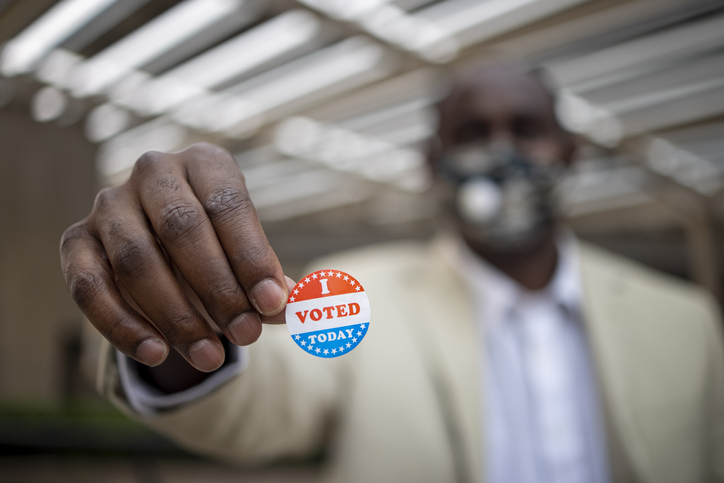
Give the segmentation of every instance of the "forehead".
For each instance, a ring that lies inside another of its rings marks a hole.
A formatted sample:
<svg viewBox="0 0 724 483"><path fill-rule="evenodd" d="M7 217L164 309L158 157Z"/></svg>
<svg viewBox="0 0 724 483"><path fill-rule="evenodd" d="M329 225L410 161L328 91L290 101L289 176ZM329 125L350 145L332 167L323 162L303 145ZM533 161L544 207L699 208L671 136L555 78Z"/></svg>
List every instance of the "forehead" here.
<svg viewBox="0 0 724 483"><path fill-rule="evenodd" d="M470 119L484 118L488 120L504 119L516 116L534 117L555 123L552 98L540 82L528 74L505 68L488 68L455 83L450 95L440 104L441 129L448 125L455 125Z"/></svg>

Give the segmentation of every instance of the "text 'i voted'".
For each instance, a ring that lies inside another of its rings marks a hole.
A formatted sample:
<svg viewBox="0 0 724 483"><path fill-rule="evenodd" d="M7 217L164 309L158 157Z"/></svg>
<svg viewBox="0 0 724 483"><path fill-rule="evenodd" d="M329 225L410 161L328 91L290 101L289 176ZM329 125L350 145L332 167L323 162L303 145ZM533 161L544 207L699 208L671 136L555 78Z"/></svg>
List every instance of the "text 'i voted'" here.
<svg viewBox="0 0 724 483"><path fill-rule="evenodd" d="M368 298L363 288L356 279L344 272L333 270L319 270L311 273L301 279L291 291L286 308L285 317L287 326L293 339L300 348L313 355L325 358L334 358L351 351L358 345L368 332L370 319L370 307Z"/></svg>

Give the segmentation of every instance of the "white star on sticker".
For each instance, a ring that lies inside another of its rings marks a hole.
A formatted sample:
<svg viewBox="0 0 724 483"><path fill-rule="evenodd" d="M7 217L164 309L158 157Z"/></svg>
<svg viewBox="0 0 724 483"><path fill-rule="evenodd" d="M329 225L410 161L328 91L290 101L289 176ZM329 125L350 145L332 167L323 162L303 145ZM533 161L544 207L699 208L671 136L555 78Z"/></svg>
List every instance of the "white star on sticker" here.
<svg viewBox="0 0 724 483"><path fill-rule="evenodd" d="M361 336L362 334L361 330L360 332L359 330L357 333L358 336Z"/></svg>
<svg viewBox="0 0 724 483"><path fill-rule="evenodd" d="M295 298L294 297L290 297L290 302L294 302L295 300Z"/></svg>
<svg viewBox="0 0 724 483"><path fill-rule="evenodd" d="M341 276L342 276L340 272L337 272L336 275L337 278L341 278Z"/></svg>
<svg viewBox="0 0 724 483"><path fill-rule="evenodd" d="M350 284L354 286L355 285L355 281L353 279L352 281L351 279Z"/></svg>
<svg viewBox="0 0 724 483"><path fill-rule="evenodd" d="M366 327L365 323L364 325L363 323L360 327L361 329L365 329Z"/></svg>
<svg viewBox="0 0 724 483"><path fill-rule="evenodd" d="M321 272L321 276L323 277L327 276L327 272L323 272L325 271Z"/></svg>
<svg viewBox="0 0 724 483"><path fill-rule="evenodd" d="M339 351L342 352L344 349L343 345L342 347L339 347Z"/></svg>
<svg viewBox="0 0 724 483"><path fill-rule="evenodd" d="M329 352L326 348L323 352L325 355L329 353Z"/></svg>
<svg viewBox="0 0 724 483"><path fill-rule="evenodd" d="M345 279L345 281L349 280L349 278L346 274L343 278L344 281Z"/></svg>
<svg viewBox="0 0 724 483"><path fill-rule="evenodd" d="M300 336L299 335L295 335L295 339L298 340L300 339Z"/></svg>
<svg viewBox="0 0 724 483"><path fill-rule="evenodd" d="M315 272L312 276L313 279L317 279L318 278L318 274L316 273Z"/></svg>
<svg viewBox="0 0 724 483"><path fill-rule="evenodd" d="M305 280L306 283L309 283L311 281L309 277L308 276Z"/></svg>
<svg viewBox="0 0 724 483"><path fill-rule="evenodd" d="M357 342L357 338L353 338L352 340L354 344L355 343Z"/></svg>
<svg viewBox="0 0 724 483"><path fill-rule="evenodd" d="M352 344L348 343L346 345L348 348L352 346L350 345Z"/></svg>
<svg viewBox="0 0 724 483"><path fill-rule="evenodd" d="M355 289L356 291L360 291L360 287L358 286L356 286Z"/></svg>
<svg viewBox="0 0 724 483"><path fill-rule="evenodd" d="M300 288L303 288L304 287L304 283L300 282L299 285Z"/></svg>
<svg viewBox="0 0 724 483"><path fill-rule="evenodd" d="M300 291L295 289L293 292L295 295L299 293L299 292Z"/></svg>
<svg viewBox="0 0 724 483"><path fill-rule="evenodd" d="M318 348L316 348L316 353L319 353L320 351L320 349Z"/></svg>
<svg viewBox="0 0 724 483"><path fill-rule="evenodd" d="M313 348L310 344L310 346L308 346L308 350L311 351L313 350Z"/></svg>
<svg viewBox="0 0 724 483"><path fill-rule="evenodd" d="M301 343L302 346L305 346L306 345L306 341L302 340Z"/></svg>
<svg viewBox="0 0 724 483"><path fill-rule="evenodd" d="M332 349L332 354L336 354L337 353L337 349Z"/></svg>

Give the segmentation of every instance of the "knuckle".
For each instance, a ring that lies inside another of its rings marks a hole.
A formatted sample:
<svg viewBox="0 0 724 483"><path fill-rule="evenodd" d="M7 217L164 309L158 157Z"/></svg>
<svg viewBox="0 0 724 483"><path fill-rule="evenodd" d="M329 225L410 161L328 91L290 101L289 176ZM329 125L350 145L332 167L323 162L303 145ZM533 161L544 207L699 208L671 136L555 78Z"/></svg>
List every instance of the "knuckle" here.
<svg viewBox="0 0 724 483"><path fill-rule="evenodd" d="M234 265L246 267L250 274L255 273L258 277L267 272L275 260L274 254L269 246L261 243L247 243L232 255L230 255L230 260Z"/></svg>
<svg viewBox="0 0 724 483"><path fill-rule="evenodd" d="M105 212L117 204L119 193L119 189L115 187L108 187L99 191L95 198L94 207L93 211L98 212Z"/></svg>
<svg viewBox="0 0 724 483"><path fill-rule="evenodd" d="M236 280L210 286L207 290L204 297L212 309L221 310L221 311L238 310L241 302L244 300L244 295Z"/></svg>
<svg viewBox="0 0 724 483"><path fill-rule="evenodd" d="M119 217L113 217L109 216L99 221L99 225L100 232L114 238L123 237L128 231L129 227L126 219Z"/></svg>
<svg viewBox="0 0 724 483"><path fill-rule="evenodd" d="M68 253L72 248L73 241L88 237L88 231L85 220L71 226L64 231L61 237L60 244L60 249L61 255Z"/></svg>
<svg viewBox="0 0 724 483"><path fill-rule="evenodd" d="M156 195L167 196L174 192L177 192L182 189L183 185L182 181L176 176L172 174L163 174L155 179L153 184L149 184L149 189L152 189Z"/></svg>
<svg viewBox="0 0 724 483"><path fill-rule="evenodd" d="M254 212L254 206L248 194L239 189L228 187L224 187L212 191L204 202L204 208L212 220L222 218L232 213L236 216L244 216Z"/></svg>
<svg viewBox="0 0 724 483"><path fill-rule="evenodd" d="M165 153L154 151L147 151L140 156L134 164L132 172L132 176L138 176L154 169L165 160L169 156Z"/></svg>
<svg viewBox="0 0 724 483"><path fill-rule="evenodd" d="M102 332L105 338L115 347L124 352L126 352L128 348L129 338L128 334L129 330L128 324L126 320L121 318L111 318L109 321L109 325L105 326Z"/></svg>
<svg viewBox="0 0 724 483"><path fill-rule="evenodd" d="M162 209L159 218L158 234L161 238L170 239L174 239L188 234L192 231L199 228L204 223L204 218L197 208L186 203L178 202L169 204Z"/></svg>
<svg viewBox="0 0 724 483"><path fill-rule="evenodd" d="M226 160L233 159L233 156L225 149L224 149L219 146L206 142L198 142L200 143L195 143L189 146L184 152L204 158L213 158Z"/></svg>
<svg viewBox="0 0 724 483"><path fill-rule="evenodd" d="M242 252L244 257L250 260L256 260L266 258L268 255L268 250L263 246L259 244L253 244L255 245L250 245L245 248Z"/></svg>
<svg viewBox="0 0 724 483"><path fill-rule="evenodd" d="M82 308L87 307L90 303L103 288L104 284L101 277L91 272L85 271L79 271L72 274L69 281L69 288L71 296L77 305Z"/></svg>
<svg viewBox="0 0 724 483"><path fill-rule="evenodd" d="M190 313L179 313L168 316L164 326L165 335L171 340L181 340L193 335L197 328L197 319Z"/></svg>
<svg viewBox="0 0 724 483"><path fill-rule="evenodd" d="M202 170L205 176L218 176L229 177L231 176L238 177L240 172L239 167L235 158L228 150L213 144L203 142L191 145L184 151L180 153L181 157L187 160L190 166L196 167L196 171Z"/></svg>
<svg viewBox="0 0 724 483"><path fill-rule="evenodd" d="M110 317L101 324L95 324L105 339L113 346L122 352L132 357L137 354L137 350L140 345L147 337L143 328L138 327L130 317L123 316L121 317Z"/></svg>
<svg viewBox="0 0 724 483"><path fill-rule="evenodd" d="M148 265L154 254L152 248L145 244L137 242L128 242L122 244L114 251L111 264L118 275L128 278L136 276Z"/></svg>

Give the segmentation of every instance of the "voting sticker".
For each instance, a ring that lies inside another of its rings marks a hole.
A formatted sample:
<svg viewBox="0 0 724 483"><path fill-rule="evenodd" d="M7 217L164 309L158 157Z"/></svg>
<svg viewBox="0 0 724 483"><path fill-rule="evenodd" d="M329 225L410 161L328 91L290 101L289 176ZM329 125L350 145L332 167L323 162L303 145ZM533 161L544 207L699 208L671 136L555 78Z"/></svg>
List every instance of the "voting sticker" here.
<svg viewBox="0 0 724 483"><path fill-rule="evenodd" d="M301 279L290 292L285 314L286 324L294 341L305 351L318 357L333 358L348 353L356 347L366 335L369 328L370 316L370 306L368 298L363 288L356 279L344 272L335 270L320 270L309 274Z"/></svg>

